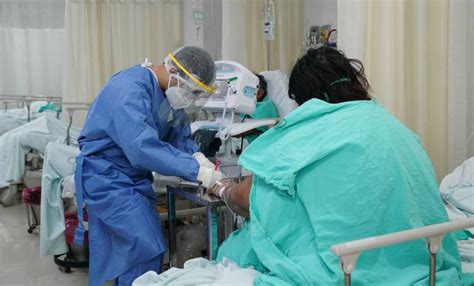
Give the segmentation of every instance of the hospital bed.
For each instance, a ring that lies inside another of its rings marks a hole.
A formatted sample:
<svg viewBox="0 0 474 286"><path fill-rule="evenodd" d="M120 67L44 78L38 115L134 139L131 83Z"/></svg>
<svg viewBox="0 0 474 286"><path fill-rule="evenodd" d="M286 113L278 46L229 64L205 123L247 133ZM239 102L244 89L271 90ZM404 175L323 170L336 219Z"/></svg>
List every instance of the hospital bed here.
<svg viewBox="0 0 474 286"><path fill-rule="evenodd" d="M27 111L27 122L31 121L31 107L32 103L40 101L51 102L60 108L56 108L56 116L58 119L61 111L60 107L62 104L62 98L54 96L34 95L0 95L0 100L4 105L4 111L8 110L9 103L13 102L16 103L18 108L21 104L21 108L26 107Z"/></svg>
<svg viewBox="0 0 474 286"><path fill-rule="evenodd" d="M287 74L280 70L276 70L272 71L263 71L258 73L264 77L267 83L267 93L270 100L274 103L277 109L281 119L298 107L297 103L293 100L289 98L288 93L289 78Z"/></svg>
<svg viewBox="0 0 474 286"><path fill-rule="evenodd" d="M464 162L442 180L440 186L440 191L441 197L445 205L450 220L458 220L474 217L474 156ZM462 259L463 272L467 273L471 273L471 283L474 283L474 226L464 231L465 234L470 234L470 237L465 236L457 239L457 244L460 255Z"/></svg>
<svg viewBox="0 0 474 286"><path fill-rule="evenodd" d="M427 243L427 251L429 254L429 286L435 285L436 281L436 256L438 251L441 247L443 238L450 232L460 231L469 232L474 235L474 157L467 160L444 178L440 185L440 193L451 221L434 225L377 236L347 242L331 246L331 251L339 258L346 286L351 285L351 274L357 270L357 259L366 251L390 246L415 240L425 239ZM470 285L474 285L474 239L471 238L466 240L458 240L457 243L461 258L462 267L462 271L469 276Z"/></svg>
<svg viewBox="0 0 474 286"><path fill-rule="evenodd" d="M0 136L7 132L47 113L51 112L55 112L58 119L61 111L61 98L48 96L14 96L0 95L0 102L4 105L0 113ZM49 103L54 103L57 108L53 111L49 110L40 110Z"/></svg>
<svg viewBox="0 0 474 286"><path fill-rule="evenodd" d="M341 264L341 269L344 274L344 286L351 286L351 273L356 270L356 266L357 258L365 251L378 248L386 247L397 244L422 239L426 239L427 243L427 250L430 256L429 265L429 285L434 286L436 283L436 255L441 246L443 237L448 233L474 227L474 217L437 224L399 232L357 240L331 246L332 252L339 257Z"/></svg>
<svg viewBox="0 0 474 286"><path fill-rule="evenodd" d="M7 132L0 137L0 169L3 171L0 174L0 189L1 203L5 206L9 206L15 204L16 200L16 195L22 186L33 187L40 185L42 160L46 145L50 142L63 142L67 141L76 142L79 135L79 130L71 128L72 122L72 116L68 124L57 118L58 114L45 114L45 115ZM29 98L24 100L30 100Z"/></svg>
<svg viewBox="0 0 474 286"><path fill-rule="evenodd" d="M357 270L356 263L358 258L365 251L378 248L387 247L400 243L424 239L427 241L427 251L429 254L429 285L432 286L436 285L436 254L441 247L442 238L450 232L466 229L474 226L474 218L465 219L432 225L404 231L333 245L330 250L341 260L341 269L344 275L344 286L351 286L351 273ZM134 281L133 286L175 285L188 284L195 279L199 279L200 283L208 285L218 285L214 281L227 281L226 285L253 285L253 280L260 274L252 268L241 268L233 263L228 261L224 258L222 262L215 262L202 259L194 259L186 262L184 269L174 268L160 277L157 273L151 272L145 273ZM383 285L394 285L390 281L386 280Z"/></svg>
<svg viewBox="0 0 474 286"><path fill-rule="evenodd" d="M436 257L438 252L442 247L443 238L450 233L457 231L469 231L474 234L474 213L467 211L465 215L457 214L450 211L449 204L457 205L461 209L473 208L472 201L474 194L473 182L474 178L474 158L471 158L444 179L441 184L440 189L443 198L446 202L451 221L403 231L381 235L333 245L330 249L333 254L339 258L345 286L350 286L352 282L351 276L357 269L357 259L367 251L387 247L416 240L426 240L426 245L429 258L427 271L429 271L429 286L436 286ZM226 267L226 262L217 263L208 261L199 261L195 260L185 264L185 269L176 269L164 278L160 278L154 273L145 274L132 285L151 286L163 280L168 280L179 284L180 281L190 281L196 273L209 273L209 284L213 283L214 279L221 279L220 275L229 275L230 271L218 271ZM474 285L474 248L463 252L460 246L460 251L464 283L463 285ZM256 277L254 273L242 272L240 279L243 275L247 275L248 280ZM451 200L456 197L457 203ZM391 285L390 281L386 281L387 285ZM180 277L175 280L170 277ZM202 278L202 274L195 276ZM167 285L165 282L159 285ZM457 192L457 195L451 194Z"/></svg>
<svg viewBox="0 0 474 286"><path fill-rule="evenodd" d="M41 176L41 180L39 183L42 189L41 204L41 214L40 251L41 255L59 255L67 252L67 247L64 236L65 224L64 220L65 214L64 207L64 203L69 207L75 208L74 187L74 180L70 179L63 189L63 180L74 173L75 159L79 152L77 141L80 131L72 127L74 115L77 111L87 111L91 103L83 102L62 102L62 107L68 114L68 123L50 119L46 119L52 121L55 128L46 130L42 130L46 138L41 145L35 150L44 156L44 165L37 169ZM31 132L38 132L38 129L32 128ZM74 264L70 265L86 265L82 263ZM56 256L54 261L61 261ZM65 272L69 268L65 267ZM17 174L21 174L20 170Z"/></svg>
<svg viewBox="0 0 474 286"><path fill-rule="evenodd" d="M87 111L90 107L90 103L82 102L64 102L63 105L65 111L66 109L68 116L68 124L66 134L66 144L69 145L71 144L71 130L72 128L74 115L76 111Z"/></svg>

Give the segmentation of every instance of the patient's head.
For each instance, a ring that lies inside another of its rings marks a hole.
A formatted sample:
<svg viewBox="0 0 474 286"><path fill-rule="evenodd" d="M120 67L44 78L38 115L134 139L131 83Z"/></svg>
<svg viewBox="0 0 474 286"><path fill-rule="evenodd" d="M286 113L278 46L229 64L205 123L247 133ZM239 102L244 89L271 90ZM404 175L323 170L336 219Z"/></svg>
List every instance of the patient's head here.
<svg viewBox="0 0 474 286"><path fill-rule="evenodd" d="M370 86L366 78L363 65L359 60L346 58L343 52L332 48L324 47L315 49L309 49L307 53L297 61L292 70L289 81L289 96L293 99L300 105L311 99L316 98L331 103L338 103L357 100L370 100L369 90Z"/></svg>
<svg viewBox="0 0 474 286"><path fill-rule="evenodd" d="M264 99L267 94L267 83L263 76L255 73L255 74L259 79L259 89L256 96L257 97L257 101L260 102Z"/></svg>

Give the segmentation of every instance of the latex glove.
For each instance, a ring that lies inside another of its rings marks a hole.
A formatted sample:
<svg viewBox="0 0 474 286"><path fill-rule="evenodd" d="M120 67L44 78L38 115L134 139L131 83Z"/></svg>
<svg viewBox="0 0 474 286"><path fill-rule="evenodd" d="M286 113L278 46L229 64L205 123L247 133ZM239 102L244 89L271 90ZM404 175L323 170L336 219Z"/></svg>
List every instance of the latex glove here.
<svg viewBox="0 0 474 286"><path fill-rule="evenodd" d="M202 182L203 186L208 189L211 188L215 185L216 181L221 180L225 177L224 176L220 171L217 171L212 168L201 166L198 173L197 179Z"/></svg>
<svg viewBox="0 0 474 286"><path fill-rule="evenodd" d="M210 168L215 169L215 165L209 160L207 158L204 154L200 152L197 152L193 154L193 156L198 162L201 168L202 167L206 167Z"/></svg>

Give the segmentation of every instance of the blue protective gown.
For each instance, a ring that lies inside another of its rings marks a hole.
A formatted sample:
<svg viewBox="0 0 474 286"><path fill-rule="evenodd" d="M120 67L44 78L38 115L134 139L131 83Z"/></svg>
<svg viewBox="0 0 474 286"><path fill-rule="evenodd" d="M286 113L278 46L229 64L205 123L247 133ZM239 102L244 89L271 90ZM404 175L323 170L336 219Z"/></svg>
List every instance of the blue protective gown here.
<svg viewBox="0 0 474 286"><path fill-rule="evenodd" d="M89 111L79 142L81 152L76 161L76 185L78 205L82 204L82 197L86 205L89 217L90 262L89 275L89 286L101 285L107 280L116 279L117 285L131 285L134 279L148 270L160 272L163 254L167 249L155 207L156 198L152 187L153 179L151 171L156 171L164 175L176 176L195 182L200 164L190 155L198 150L197 146L190 138L190 128L179 124L180 114L173 114L166 99L151 71L138 65L113 75L96 98ZM76 234L76 241L80 241L82 229L80 227ZM174 115L175 119L170 121Z"/></svg>

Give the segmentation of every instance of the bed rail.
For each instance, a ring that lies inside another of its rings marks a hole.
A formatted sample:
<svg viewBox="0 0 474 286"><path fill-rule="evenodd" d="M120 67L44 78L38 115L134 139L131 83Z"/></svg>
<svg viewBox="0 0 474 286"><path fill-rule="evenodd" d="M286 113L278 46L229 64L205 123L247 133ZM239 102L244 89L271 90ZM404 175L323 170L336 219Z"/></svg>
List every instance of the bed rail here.
<svg viewBox="0 0 474 286"><path fill-rule="evenodd" d="M351 286L351 274L355 268L358 256L364 251L421 239L426 239L430 256L429 277L429 285L434 286L436 282L436 255L441 245L443 237L448 233L451 232L474 227L474 218L466 218L466 219L451 221L399 232L356 240L334 245L330 249L333 253L339 257L341 264L341 268L344 274L344 286Z"/></svg>
<svg viewBox="0 0 474 286"><path fill-rule="evenodd" d="M56 103L59 106L61 106L62 102L62 97L53 96L37 95L0 95L0 99L5 105L5 110L7 107L6 103L11 102L21 102L26 104L28 112L28 117L27 121L30 122L31 118L30 106L33 101L40 101L42 100ZM60 107L56 110L56 117L59 118L60 111Z"/></svg>
<svg viewBox="0 0 474 286"><path fill-rule="evenodd" d="M62 104L64 109L68 112L69 118L66 137L66 144L70 146L70 130L72 126L73 120L73 116L76 110L88 110L90 106L90 103L84 102L63 102Z"/></svg>

